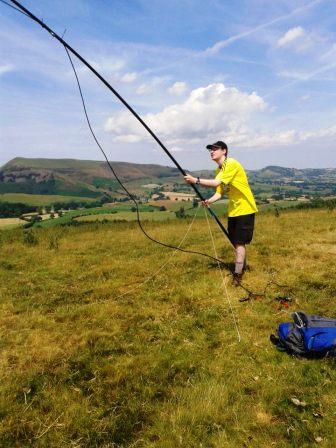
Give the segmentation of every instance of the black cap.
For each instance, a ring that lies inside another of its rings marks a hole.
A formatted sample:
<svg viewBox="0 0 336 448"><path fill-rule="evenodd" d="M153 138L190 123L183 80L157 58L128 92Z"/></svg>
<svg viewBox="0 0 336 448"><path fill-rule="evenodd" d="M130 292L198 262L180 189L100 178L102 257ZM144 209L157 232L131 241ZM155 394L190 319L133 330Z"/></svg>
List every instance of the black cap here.
<svg viewBox="0 0 336 448"><path fill-rule="evenodd" d="M226 150L228 149L226 143L225 143L222 141L218 141L212 144L207 145L206 148L210 150L213 148L217 148L226 149Z"/></svg>

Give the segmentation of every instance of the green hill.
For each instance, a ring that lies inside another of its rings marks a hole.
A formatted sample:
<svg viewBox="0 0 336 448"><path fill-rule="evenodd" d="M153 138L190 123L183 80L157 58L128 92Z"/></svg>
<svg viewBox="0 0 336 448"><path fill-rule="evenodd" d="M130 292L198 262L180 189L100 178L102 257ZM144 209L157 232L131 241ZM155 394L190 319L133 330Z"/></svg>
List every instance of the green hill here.
<svg viewBox="0 0 336 448"><path fill-rule="evenodd" d="M9 193L73 196L91 198L97 198L102 196L106 193L113 193L120 190L120 186L114 177L106 162L100 161L65 159L45 159L15 158L3 166L0 170L0 194ZM256 194L270 196L272 192L285 194L289 192L298 196L305 194L312 196L328 196L336 194L336 169L300 169L275 166L269 166L259 170L249 170L248 174L251 185ZM181 175L177 168L152 164L140 164L124 162L111 162L117 174L129 187L134 194L149 196L153 189L150 185L157 184L167 191L189 191L191 187L185 184ZM213 176L214 170L201 170L193 172L196 175L207 178ZM278 184L285 186L285 190L279 192Z"/></svg>
<svg viewBox="0 0 336 448"><path fill-rule="evenodd" d="M39 159L15 158L0 168L0 193L21 193L96 197L100 196L108 189L114 189L119 186L109 168L106 162L85 160L65 159ZM136 164L124 162L112 162L117 175L122 179L130 181L140 179L157 179L177 176L180 172L175 168L149 164Z"/></svg>
<svg viewBox="0 0 336 448"><path fill-rule="evenodd" d="M251 180L268 181L266 180L289 181L314 181L312 180L331 181L336 182L336 169L332 168L320 169L313 169L309 168L305 169L290 168L277 166L268 166L264 168L259 170L249 170L248 173Z"/></svg>

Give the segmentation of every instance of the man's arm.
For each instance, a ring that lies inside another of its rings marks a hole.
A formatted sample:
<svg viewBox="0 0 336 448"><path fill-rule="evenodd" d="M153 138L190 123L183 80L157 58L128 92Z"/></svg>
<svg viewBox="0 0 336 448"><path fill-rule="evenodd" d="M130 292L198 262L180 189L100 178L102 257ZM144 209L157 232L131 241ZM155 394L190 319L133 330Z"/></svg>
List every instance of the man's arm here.
<svg viewBox="0 0 336 448"><path fill-rule="evenodd" d="M186 182L190 184L196 184L207 187L212 188L216 188L221 185L221 181L214 179L202 179L194 177L189 174L185 175L187 176L184 176ZM203 206L208 206L212 203L217 201L217 200L221 199L222 195L221 193L217 192L214 195L207 199L202 202Z"/></svg>
<svg viewBox="0 0 336 448"><path fill-rule="evenodd" d="M214 188L218 187L221 183L219 180L213 179L201 179L191 176L193 175L187 174L188 175L184 176L185 181L190 184L197 184L205 187Z"/></svg>
<svg viewBox="0 0 336 448"><path fill-rule="evenodd" d="M203 205L207 206L214 202L215 202L220 199L221 199L222 195L219 193L215 193L214 195L204 201L203 200Z"/></svg>

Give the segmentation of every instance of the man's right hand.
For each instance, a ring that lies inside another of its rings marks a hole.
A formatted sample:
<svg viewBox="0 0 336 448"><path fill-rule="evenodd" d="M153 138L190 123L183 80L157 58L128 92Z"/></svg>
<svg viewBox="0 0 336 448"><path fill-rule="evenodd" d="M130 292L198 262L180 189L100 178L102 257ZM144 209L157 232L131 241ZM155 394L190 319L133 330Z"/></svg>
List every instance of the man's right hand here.
<svg viewBox="0 0 336 448"><path fill-rule="evenodd" d="M186 174L184 177L185 181L190 184L196 184L197 178L196 178L189 174Z"/></svg>
<svg viewBox="0 0 336 448"><path fill-rule="evenodd" d="M205 207L209 207L210 203L208 199L207 199L203 201L202 200L202 205Z"/></svg>

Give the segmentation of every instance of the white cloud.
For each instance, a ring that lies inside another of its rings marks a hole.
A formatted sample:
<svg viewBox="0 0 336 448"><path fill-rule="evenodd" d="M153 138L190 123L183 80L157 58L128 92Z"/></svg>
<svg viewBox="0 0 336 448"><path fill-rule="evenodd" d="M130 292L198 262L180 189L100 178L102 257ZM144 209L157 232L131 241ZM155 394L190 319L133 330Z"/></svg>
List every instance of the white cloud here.
<svg viewBox="0 0 336 448"><path fill-rule="evenodd" d="M175 82L168 90L168 92L174 95L180 95L184 93L187 89L187 84L184 82Z"/></svg>
<svg viewBox="0 0 336 448"><path fill-rule="evenodd" d="M296 130L287 130L289 131L270 133L262 133L260 134L256 133L251 135L245 140L241 146L248 147L256 147L279 146L285 146L291 144L297 143L298 137Z"/></svg>
<svg viewBox="0 0 336 448"><path fill-rule="evenodd" d="M304 29L301 27L295 27L290 29L279 39L277 43L278 47L281 47L289 44L289 43L294 41L303 36L305 33Z"/></svg>
<svg viewBox="0 0 336 448"><path fill-rule="evenodd" d="M98 71L109 74L118 74L118 71L125 67L125 61L117 58L109 59L106 57L101 56L101 57L94 59L89 59L89 62L92 67ZM90 70L84 65L80 65L77 71L84 73L90 73Z"/></svg>
<svg viewBox="0 0 336 448"><path fill-rule="evenodd" d="M240 140L235 141L234 144L242 147L259 148L265 148L277 146L286 146L299 144L307 141L308 140L313 142L319 141L320 143L334 141L336 134L336 125L334 125L329 127L315 130L310 132L299 131L293 129L281 132L252 132L248 134L240 136Z"/></svg>
<svg viewBox="0 0 336 448"><path fill-rule="evenodd" d="M147 94L151 92L151 86L149 84L143 83L136 89L136 94L141 95Z"/></svg>
<svg viewBox="0 0 336 448"><path fill-rule="evenodd" d="M129 72L131 73L126 73L121 77L121 81L126 83L130 83L136 80L137 78L137 73L135 72Z"/></svg>
<svg viewBox="0 0 336 448"><path fill-rule="evenodd" d="M252 115L268 107L263 99L254 92L249 94L232 87L227 87L220 82L193 90L184 102L168 106L160 112L146 114L143 119L160 137L166 139L170 145L177 146L188 143L198 143L205 139L225 138L229 142L241 140L241 136L248 135L246 126L249 119ZM105 127L106 131L114 134L115 139L120 141L135 142L147 139L147 134L140 124L125 110L110 117L107 121Z"/></svg>
<svg viewBox="0 0 336 448"><path fill-rule="evenodd" d="M268 98L273 96L286 89L299 83L308 81L311 79L315 78L319 75L328 71L336 67L336 62L325 65L316 70L309 73L287 72L282 72L278 74L281 76L292 77L294 80L276 89L263 97Z"/></svg>
<svg viewBox="0 0 336 448"><path fill-rule="evenodd" d="M184 152L185 150L185 148L177 146L174 146L170 148L170 152Z"/></svg>
<svg viewBox="0 0 336 448"><path fill-rule="evenodd" d="M308 73L295 70L284 70L282 71L277 73L277 75L281 77L294 79L297 80L302 81L307 79Z"/></svg>
<svg viewBox="0 0 336 448"><path fill-rule="evenodd" d="M282 132L277 132L273 134L256 134L251 137L250 141L243 146L257 147L280 146L284 146L293 145L305 142L308 140L314 142L312 141L317 141L324 142L332 140L333 142L336 135L336 124L326 128L319 129L309 132L300 131L294 130L290 130Z"/></svg>
<svg viewBox="0 0 336 448"><path fill-rule="evenodd" d="M293 145L311 140L336 138L336 126L314 130L309 132L292 129L281 131L270 129L257 129L251 119L268 107L264 100L254 92L249 94L232 87L227 87L221 83L215 83L207 86L194 89L185 101L171 105L156 113L148 113L142 117L147 124L170 148L174 152L190 151L192 146L198 146L212 140L223 139L231 146L250 148L262 148ZM113 134L115 140L128 143L137 143L151 138L142 126L128 111L122 111L110 117L105 124L105 130ZM300 99L306 101L308 95Z"/></svg>
<svg viewBox="0 0 336 448"><path fill-rule="evenodd" d="M332 137L333 139L336 135L336 125L332 125L332 126L325 128L313 131L314 132L304 132L300 133L300 140L303 141L314 139L328 138Z"/></svg>
<svg viewBox="0 0 336 448"><path fill-rule="evenodd" d="M11 64L4 64L6 65L1 65L0 68L0 75L7 73L13 70L14 68L15 67Z"/></svg>
<svg viewBox="0 0 336 448"><path fill-rule="evenodd" d="M155 89L159 86L162 90L162 84L166 82L168 78L169 77L163 76L155 76L147 82L140 85L136 90L136 94L141 95L147 95L153 93Z"/></svg>
<svg viewBox="0 0 336 448"><path fill-rule="evenodd" d="M320 60L335 60L336 52L336 44L334 43L325 53L321 55Z"/></svg>
<svg viewBox="0 0 336 448"><path fill-rule="evenodd" d="M305 94L307 95L302 95L300 98L301 101L306 101L311 98L311 95L309 94Z"/></svg>
<svg viewBox="0 0 336 448"><path fill-rule="evenodd" d="M116 72L121 69L125 66L125 62L124 60L115 58L109 59L106 57L101 57L100 60L95 61L95 66L98 70L103 71L108 73L112 73Z"/></svg>
<svg viewBox="0 0 336 448"><path fill-rule="evenodd" d="M205 52L207 54L216 54L223 48L235 42L252 34L256 33L261 30L281 21L289 19L295 15L305 11L310 8L320 3L324 0L314 0L302 6L295 9L289 13L278 17L272 20L265 23L259 25L246 31L221 41L216 42L214 45L206 49Z"/></svg>

